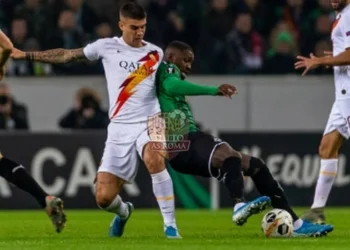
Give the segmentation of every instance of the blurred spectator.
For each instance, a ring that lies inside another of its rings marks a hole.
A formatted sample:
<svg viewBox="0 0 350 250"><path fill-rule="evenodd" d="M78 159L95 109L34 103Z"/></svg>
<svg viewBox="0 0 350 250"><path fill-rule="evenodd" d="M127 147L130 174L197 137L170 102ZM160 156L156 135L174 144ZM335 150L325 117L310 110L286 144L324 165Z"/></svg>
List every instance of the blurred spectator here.
<svg viewBox="0 0 350 250"><path fill-rule="evenodd" d="M70 10L74 13L74 17L76 21L76 24L79 30L84 33L92 35L94 31L96 26L100 23L99 19L95 12L89 5L85 3L85 0L65 0L65 3Z"/></svg>
<svg viewBox="0 0 350 250"><path fill-rule="evenodd" d="M256 30L260 34L264 36L268 36L270 31L270 29L269 25L273 24L274 19L270 19L270 17L268 14L267 5L266 5L260 0L244 0L242 1L237 1L240 3L238 7L240 13L241 12L249 12L251 15L253 19L253 25Z"/></svg>
<svg viewBox="0 0 350 250"><path fill-rule="evenodd" d="M87 39L83 32L77 27L76 19L74 14L75 13L69 10L65 10L60 14L58 22L58 28L51 37L49 41L51 48L57 48L74 49L82 47L87 43ZM84 74L89 71L86 66L82 63L73 63L69 64L57 64L52 66L56 74Z"/></svg>
<svg viewBox="0 0 350 250"><path fill-rule="evenodd" d="M29 128L27 109L24 105L17 103L12 96L9 88L6 83L0 83L0 129L10 130L13 129L21 129L28 130Z"/></svg>
<svg viewBox="0 0 350 250"><path fill-rule="evenodd" d="M16 48L23 49L24 47L24 45L28 37L27 23L25 19L15 19L12 21L11 28L11 36L10 36L13 43Z"/></svg>
<svg viewBox="0 0 350 250"><path fill-rule="evenodd" d="M11 39L15 47L22 50L30 49L30 45L34 43L37 49L39 46L38 42L33 38L28 37L27 27L27 23L25 19L14 19L12 23L11 30ZM10 75L23 76L36 75L33 67L34 63L24 60L9 60L6 67L7 74Z"/></svg>
<svg viewBox="0 0 350 250"><path fill-rule="evenodd" d="M332 45L329 39L324 39L326 40L321 40L316 43L314 50L314 55L318 57L322 57L325 56L325 51L332 51ZM331 67L320 67L311 71L310 70L310 74L329 74L333 72L333 68Z"/></svg>
<svg viewBox="0 0 350 250"><path fill-rule="evenodd" d="M328 39L330 40L330 35L332 28L332 21L329 16L329 15L325 14L321 15L315 20L313 29L304 34L303 37L301 44L303 54L307 54L314 50L316 43L321 40Z"/></svg>
<svg viewBox="0 0 350 250"><path fill-rule="evenodd" d="M64 10L66 11L61 12L59 17L58 24L58 29L53 37L51 37L50 46L57 48L59 47L67 49L80 48L78 47L84 46L83 45L85 41L84 33L80 31L80 30L77 25L76 20L74 13L74 12L68 10Z"/></svg>
<svg viewBox="0 0 350 250"><path fill-rule="evenodd" d="M74 107L66 114L60 119L59 124L60 128L79 129L103 129L107 127L109 123L108 113L102 109L100 105L101 101L99 94L94 90L90 88L82 88L76 93Z"/></svg>
<svg viewBox="0 0 350 250"><path fill-rule="evenodd" d="M282 74L295 73L294 66L295 61L295 57L293 51L293 39L290 33L285 32L281 32L277 37L274 46L271 50L264 64L263 72L267 74Z"/></svg>
<svg viewBox="0 0 350 250"><path fill-rule="evenodd" d="M228 0L211 0L210 3L211 4L208 13L204 16L204 22L202 32L202 37L200 41L200 52L198 56L202 62L201 68L201 72L206 72L214 74L226 74L226 63L225 40L228 33L231 29L234 18L233 12L229 4Z"/></svg>
<svg viewBox="0 0 350 250"><path fill-rule="evenodd" d="M52 65L39 62L32 62L24 60L22 61L14 60L10 59L7 64L6 66L6 70L8 75L24 76L32 75L35 76L45 76L53 74L52 69ZM40 46L38 41L33 38L29 38L25 43L23 47L24 51L36 51L40 50Z"/></svg>
<svg viewBox="0 0 350 250"><path fill-rule="evenodd" d="M228 56L227 64L229 68L228 69L228 73L235 73L237 74L248 73L261 68L263 59L263 41L261 36L254 30L253 31L253 26L251 14L247 13L240 13L237 17L234 23L234 27L227 37L226 52Z"/></svg>
<svg viewBox="0 0 350 250"><path fill-rule="evenodd" d="M26 20L28 32L29 37L35 37L40 43L45 42L46 36L47 26L46 24L48 16L47 17L47 12L44 5L41 3L41 0L25 0L23 4L19 5L15 10L15 16L16 18L20 18Z"/></svg>
<svg viewBox="0 0 350 250"><path fill-rule="evenodd" d="M304 0L287 0L287 4L286 5L279 8L278 7L276 12L277 16L277 20L282 20L286 22L290 29L294 32L296 37L299 39L300 35L300 30L301 32L303 22L307 15L304 10Z"/></svg>
<svg viewBox="0 0 350 250"><path fill-rule="evenodd" d="M106 38L111 37L113 36L112 29L108 22L103 22L97 26L96 29L96 34L98 38Z"/></svg>
<svg viewBox="0 0 350 250"><path fill-rule="evenodd" d="M313 51L330 37L330 28L335 16L329 0L154 0L130 0L139 2L147 10L147 31L144 39L164 48L171 40L182 40L192 46L196 54L196 58L193 69L194 73L207 74L233 74L254 71L260 67L261 63L260 56L268 54L271 60L271 51L276 51L276 43L281 41L277 39L283 31L288 33L291 40L289 44L292 55L299 53L306 55ZM21 49L28 48L38 48L42 50L60 47L67 48L79 48L96 39L121 35L118 25L119 13L119 7L128 0L0 0L0 28L13 39L15 45ZM72 64L61 66L54 66L52 70L54 74L68 74L72 75L91 74L103 74L101 64ZM28 65L24 62L16 62L15 66L10 71L12 75L46 75L52 73L46 66ZM252 20L251 29L252 33L261 36L233 33L236 28L232 25L237 17L249 12ZM236 66L237 62L242 62L242 67L237 70ZM241 48L236 59L235 48ZM272 75L279 72L269 71ZM326 73L316 70L315 73Z"/></svg>

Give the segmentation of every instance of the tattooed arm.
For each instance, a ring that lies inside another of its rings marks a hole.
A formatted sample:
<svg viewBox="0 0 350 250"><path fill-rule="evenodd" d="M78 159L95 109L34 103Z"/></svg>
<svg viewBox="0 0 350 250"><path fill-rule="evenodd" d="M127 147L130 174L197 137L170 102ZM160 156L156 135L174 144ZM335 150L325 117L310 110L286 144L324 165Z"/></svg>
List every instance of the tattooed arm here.
<svg viewBox="0 0 350 250"><path fill-rule="evenodd" d="M6 63L6 62L10 55L13 48L13 45L7 36L1 31L0 32L0 46L1 50L0 57L0 68L2 68Z"/></svg>
<svg viewBox="0 0 350 250"><path fill-rule="evenodd" d="M25 59L31 61L37 61L46 63L57 64L63 64L72 62L83 61L87 60L87 59L83 51L83 48L75 49L66 49L58 48L60 49L55 49L37 52L24 52L17 49L13 49L13 51L11 55L12 58L17 59Z"/></svg>

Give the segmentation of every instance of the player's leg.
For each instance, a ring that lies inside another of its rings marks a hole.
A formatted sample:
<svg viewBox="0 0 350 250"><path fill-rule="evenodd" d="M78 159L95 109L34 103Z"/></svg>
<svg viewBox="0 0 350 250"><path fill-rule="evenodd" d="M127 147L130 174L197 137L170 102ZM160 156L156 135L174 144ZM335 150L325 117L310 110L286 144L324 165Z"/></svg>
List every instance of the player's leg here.
<svg viewBox="0 0 350 250"><path fill-rule="evenodd" d="M215 138L209 134L199 131L195 132L191 132L187 135L190 142L189 150L180 153L170 160L170 166L177 171L181 173L205 177L213 177L223 181L228 191L233 203L234 211L239 213L234 213L233 218L234 222L239 225L243 225L250 216L263 210L270 204L270 197L261 197L251 202L245 203L243 194L244 184L241 165L241 155L228 146L228 144L220 140Z"/></svg>
<svg viewBox="0 0 350 250"><path fill-rule="evenodd" d="M120 195L121 189L125 182L124 180L115 175L111 173L105 172L98 172L96 179L96 201L98 206L102 209L108 212L116 214L110 226L109 233L109 237L122 237L126 223L130 217L133 210L133 205L128 202L123 202L123 201Z"/></svg>
<svg viewBox="0 0 350 250"><path fill-rule="evenodd" d="M66 216L63 210L63 202L60 198L52 196L47 194L21 164L19 164L5 157L0 153L0 176L13 184L22 190L29 193L34 197L42 208L45 209L53 224L55 228L56 232L61 232L65 225L66 220Z"/></svg>
<svg viewBox="0 0 350 250"><path fill-rule="evenodd" d="M321 159L320 164L320 170L318 179L316 185L313 203L310 210L304 214L303 219L313 222L320 223L325 223L324 207L325 207L334 182L337 174L338 154L340 148L345 140L343 139L349 137L347 118L350 114L346 115L347 111L347 102L336 101L333 106L327 123L324 134L319 147L319 155ZM345 104L344 108L341 107Z"/></svg>
<svg viewBox="0 0 350 250"><path fill-rule="evenodd" d="M320 164L320 170L318 178L316 185L313 203L310 210L303 215L303 219L316 223L324 224L326 219L324 213L324 209L330 193L337 174L338 154L339 150L343 143L344 139L342 135L336 130L328 134L324 135L321 141L319 149L319 154L321 159Z"/></svg>
<svg viewBox="0 0 350 250"><path fill-rule="evenodd" d="M242 155L238 152L234 150L226 143L221 143L214 148L211 160L211 166L212 172L215 168L220 169L223 181L228 191L233 202L233 221L238 225L243 225L251 215L259 213L264 210L270 205L271 201L270 197L266 196L262 196L250 202L245 202L243 197L244 187L244 181L242 171L244 171L242 163Z"/></svg>
<svg viewBox="0 0 350 250"><path fill-rule="evenodd" d="M175 216L175 200L173 188L173 183L171 178L165 166L165 155L158 151L152 149L152 142L143 143L146 141L142 139L142 137L146 138L146 134L143 135L145 136L141 136L138 146L140 154L151 176L152 182L153 192L155 196L161 211L163 217L164 227L164 231L167 238L173 239L177 239L181 238L177 228ZM149 139L145 140L149 142Z"/></svg>
<svg viewBox="0 0 350 250"><path fill-rule="evenodd" d="M333 227L330 225L315 225L305 222L298 217L294 211L290 206L284 191L277 181L273 177L269 169L265 163L260 159L246 155L242 154L242 165L244 170L244 174L251 177L259 193L271 197L271 202L273 207L285 210L290 213L293 219L294 225L294 236L320 236L325 235L333 230Z"/></svg>
<svg viewBox="0 0 350 250"><path fill-rule="evenodd" d="M125 226L131 215L134 208L131 203L123 201L120 195L121 189L124 183L132 183L136 177L137 171L137 154L135 142L138 134L140 133L138 124L131 124L111 123L108 127L108 133L103 154L96 178L96 201L98 206L105 211L116 214L110 225L108 233L110 237L120 237L123 235Z"/></svg>

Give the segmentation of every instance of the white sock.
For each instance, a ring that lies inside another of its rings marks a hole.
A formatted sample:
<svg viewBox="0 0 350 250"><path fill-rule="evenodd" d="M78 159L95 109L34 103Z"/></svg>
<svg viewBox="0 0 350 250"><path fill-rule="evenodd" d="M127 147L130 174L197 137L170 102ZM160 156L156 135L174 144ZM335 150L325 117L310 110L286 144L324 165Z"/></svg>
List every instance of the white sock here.
<svg viewBox="0 0 350 250"><path fill-rule="evenodd" d="M312 208L316 208L325 207L329 195L337 173L337 167L338 159L327 159L325 160L321 159L321 164L319 176L317 181L314 199L314 201L311 207Z"/></svg>
<svg viewBox="0 0 350 250"><path fill-rule="evenodd" d="M294 230L298 230L302 225L303 224L303 220L299 219L295 221L293 225L294 229Z"/></svg>
<svg viewBox="0 0 350 250"><path fill-rule="evenodd" d="M247 203L242 202L238 202L240 203L235 204L234 208L234 212L238 210L238 209L246 204Z"/></svg>
<svg viewBox="0 0 350 250"><path fill-rule="evenodd" d="M164 225L176 227L175 214L175 203L173 187L173 183L171 177L166 169L161 172L151 175L152 179L153 191L159 205L164 221Z"/></svg>
<svg viewBox="0 0 350 250"><path fill-rule="evenodd" d="M105 210L109 212L114 213L118 215L122 218L127 218L129 214L129 209L127 204L123 202L120 196L118 194L116 197L108 207L103 210Z"/></svg>

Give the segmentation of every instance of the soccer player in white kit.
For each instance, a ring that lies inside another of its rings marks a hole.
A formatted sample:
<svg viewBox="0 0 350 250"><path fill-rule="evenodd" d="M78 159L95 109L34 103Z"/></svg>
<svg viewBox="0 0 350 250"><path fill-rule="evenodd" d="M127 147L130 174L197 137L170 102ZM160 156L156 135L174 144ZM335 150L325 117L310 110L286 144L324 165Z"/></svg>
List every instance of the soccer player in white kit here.
<svg viewBox="0 0 350 250"><path fill-rule="evenodd" d="M334 66L335 95L336 99L333 105L319 148L319 154L321 158L321 162L320 171L316 187L314 199L311 209L304 215L303 219L319 223L325 223L324 209L333 184L337 174L338 155L339 150L345 139L348 139L350 135L350 65L350 48L350 0L330 0L332 7L336 12L337 16L333 26L331 37L333 44L333 52L327 56L318 58L311 54L310 58L299 56L297 57L298 61L294 64L296 69L304 69L303 76L310 70L319 66Z"/></svg>
<svg viewBox="0 0 350 250"><path fill-rule="evenodd" d="M137 173L137 152L143 160L152 178L153 191L162 213L164 221L164 231L167 238L180 238L175 220L175 206L172 180L165 167L165 159L161 153L152 149L150 126L153 120L159 120L160 108L156 93L155 79L157 70L163 58L163 53L162 49L143 40L146 27L146 14L143 8L136 3L131 2L122 6L120 10L120 19L119 26L122 31L122 37L117 37L101 39L82 48L73 50L57 49L39 52L23 52L15 49L12 54L12 58L40 61L48 63L67 63L86 59L92 61L102 59L108 86L110 123L108 127L108 133L102 158L96 178L96 200L99 207L116 215L109 229L109 237L122 237L125 225L133 210L133 204L123 202L119 194L124 183L129 183L133 181Z"/></svg>

